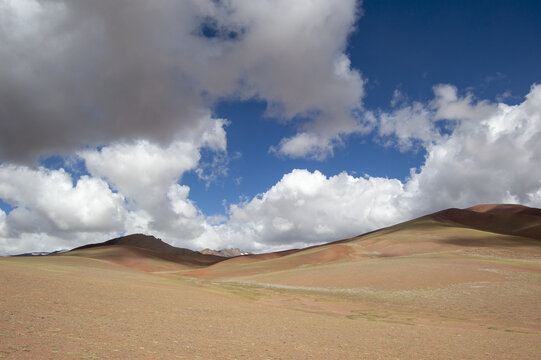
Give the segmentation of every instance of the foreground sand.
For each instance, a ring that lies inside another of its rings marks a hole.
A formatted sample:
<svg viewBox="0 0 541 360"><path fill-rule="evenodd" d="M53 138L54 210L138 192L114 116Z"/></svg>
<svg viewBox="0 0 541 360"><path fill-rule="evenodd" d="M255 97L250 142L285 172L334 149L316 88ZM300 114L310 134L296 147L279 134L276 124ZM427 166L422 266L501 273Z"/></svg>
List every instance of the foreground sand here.
<svg viewBox="0 0 541 360"><path fill-rule="evenodd" d="M134 235L55 256L10 258L0 258L0 358L23 359L394 359L541 359L541 210L514 205L483 205L468 209L450 209L357 237L320 246L269 254L243 256L224 261L185 250L173 248L150 236Z"/></svg>
<svg viewBox="0 0 541 360"><path fill-rule="evenodd" d="M183 275L184 270L147 273L102 260L72 256L61 256L0 259L0 358L21 359L333 359L538 359L541 352L541 278L540 259L535 255L524 259L480 256L474 261L463 253L428 254L353 262L338 261L326 265L328 269L306 266L294 271L277 272L254 278L228 278L200 279ZM332 279L333 271L352 276L342 284L327 284L323 273ZM416 269L411 282L396 280L403 269ZM453 267L461 271L442 278L433 272L452 272ZM320 286L309 286L314 278L321 278ZM387 285L374 285L395 278ZM381 278L373 280L370 271ZM479 278L469 280L472 273ZM479 269L470 269L481 263Z"/></svg>

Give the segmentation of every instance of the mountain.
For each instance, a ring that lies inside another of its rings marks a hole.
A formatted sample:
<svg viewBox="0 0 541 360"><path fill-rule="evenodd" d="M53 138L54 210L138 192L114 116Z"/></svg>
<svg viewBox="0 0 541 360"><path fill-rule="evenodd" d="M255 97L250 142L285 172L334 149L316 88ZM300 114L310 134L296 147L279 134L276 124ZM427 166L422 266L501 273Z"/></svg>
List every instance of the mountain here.
<svg viewBox="0 0 541 360"><path fill-rule="evenodd" d="M418 256L425 254L438 254L461 253L473 256L510 253L516 257L523 257L529 254L541 254L541 210L518 205L480 205L465 209L449 209L348 239L302 249L295 249L276 253L249 255L230 259L210 266L189 272L191 276L206 278L245 276L263 277L270 273L276 273L275 280L288 276L290 270L299 273L312 271L318 267L323 271L325 265L341 264L343 272L336 273L336 277L331 277L328 272L315 279L313 285L326 278L331 285L335 281L343 282L343 277L358 278L357 268L366 266L365 260Z"/></svg>
<svg viewBox="0 0 541 360"><path fill-rule="evenodd" d="M113 262L143 271L185 271L186 275L203 278L212 278L246 276L266 276L265 274L278 272L283 276L287 275L287 271L299 271L338 263L347 264L353 268L361 266L365 260L418 256L425 254L464 253L479 255L489 253L497 254L503 251L512 252L514 256L525 256L529 253L537 254L541 248L541 210L520 205L500 204L483 204L464 209L451 208L392 226L347 239L301 249L295 249L263 254L247 254L239 257L243 252L238 249L227 249L219 251L206 249L201 252L171 246L152 236L137 234L117 238L102 243L84 245L65 254L96 258ZM335 274L339 277L348 276L355 279L357 274Z"/></svg>
<svg viewBox="0 0 541 360"><path fill-rule="evenodd" d="M278 358L304 358L353 359L357 358L406 359L539 359L541 339L541 242L539 238L540 210L516 205L489 204L463 209L448 209L347 239L301 249L226 258L173 247L151 236L136 234L86 246L54 256L0 257L1 311L4 315L2 330L10 346L0 344L0 353L17 358L32 358L55 349L60 356L75 351L87 357L120 358L185 356L189 358L233 358L243 354L248 358L259 357L264 350Z"/></svg>
<svg viewBox="0 0 541 360"><path fill-rule="evenodd" d="M244 251L238 248L230 248L218 250L215 250L207 248L201 251L202 254L217 255L215 256L228 257L226 258L253 254L252 253Z"/></svg>
<svg viewBox="0 0 541 360"><path fill-rule="evenodd" d="M73 249L63 255L74 256L72 255L108 260L126 266L145 271L156 271L179 270L208 266L224 260L224 258L219 256L209 254L205 254L187 249L174 247L153 236L141 234L134 234L113 239L100 243L86 245Z"/></svg>
<svg viewBox="0 0 541 360"><path fill-rule="evenodd" d="M61 249L63 250L58 250L50 252L33 252L11 255L13 257L17 257L36 256L42 256L58 254L63 253L69 251L68 249Z"/></svg>
<svg viewBox="0 0 541 360"><path fill-rule="evenodd" d="M520 236L534 239L541 240L541 209L532 208L520 205L500 204L483 204L464 209L456 209L454 208L441 211L427 216L442 223L476 229L495 233Z"/></svg>

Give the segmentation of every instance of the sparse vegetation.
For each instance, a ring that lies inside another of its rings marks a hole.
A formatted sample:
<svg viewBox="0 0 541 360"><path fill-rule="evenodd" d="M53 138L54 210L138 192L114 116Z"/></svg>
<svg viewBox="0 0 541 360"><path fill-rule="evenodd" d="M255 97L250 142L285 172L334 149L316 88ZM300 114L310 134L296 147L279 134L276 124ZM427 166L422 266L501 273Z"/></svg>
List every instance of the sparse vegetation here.
<svg viewBox="0 0 541 360"><path fill-rule="evenodd" d="M360 353L368 358L401 359L437 358L442 359L470 358L485 359L504 358L536 359L541 349L541 318L539 314L541 286L541 247L524 241L517 246L463 246L447 239L469 238L491 243L491 235L503 243L515 237L444 224L440 229L434 220L421 219L349 240L301 251L231 259L206 268L194 263L174 263L153 251L133 251L127 247L95 248L57 256L0 259L0 321L0 358L35 358L36 354L48 354L54 359L197 358L322 358L333 359L358 358Z"/></svg>

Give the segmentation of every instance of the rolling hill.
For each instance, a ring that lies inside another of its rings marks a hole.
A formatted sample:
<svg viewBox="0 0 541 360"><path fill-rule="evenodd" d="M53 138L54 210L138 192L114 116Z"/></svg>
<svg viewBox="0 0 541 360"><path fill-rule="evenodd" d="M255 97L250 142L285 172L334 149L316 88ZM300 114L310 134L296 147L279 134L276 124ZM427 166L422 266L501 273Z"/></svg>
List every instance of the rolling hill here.
<svg viewBox="0 0 541 360"><path fill-rule="evenodd" d="M209 254L205 254L187 249L174 247L152 236L140 234L134 234L113 239L100 243L84 245L63 254L65 256L75 256L86 257L110 261L119 264L147 272L181 270L202 267L214 264L224 260L224 257Z"/></svg>
<svg viewBox="0 0 541 360"><path fill-rule="evenodd" d="M268 254L250 255L233 259L187 273L193 276L205 278L242 276L261 274L299 268L312 268L339 262L357 266L364 266L363 260L393 257L409 257L432 253L463 253L480 254L486 252L503 252L512 250L514 256L541 255L541 210L518 205L481 205L467 209L449 209L352 238L307 248Z"/></svg>
<svg viewBox="0 0 541 360"><path fill-rule="evenodd" d="M480 253L488 251L501 251L512 249L515 255L533 253L537 254L541 248L541 210L518 205L502 204L484 204L464 209L453 208L444 210L409 221L351 238L301 249L294 249L271 253L243 255L231 258L174 247L152 236L135 234L117 238L101 243L85 245L62 254L66 256L80 256L106 260L145 271L186 270L185 275L201 278L225 278L255 276L275 272L282 272L299 268L307 269L339 262L348 263L352 266L364 266L363 260L392 257L418 256L427 253Z"/></svg>
<svg viewBox="0 0 541 360"><path fill-rule="evenodd" d="M27 359L47 356L58 359L89 358L123 359L128 358L234 358L419 359L538 359L541 350L541 265L540 210L517 205L480 205L465 209L449 209L348 239L302 249L225 258L173 247L151 236L136 234L78 248L63 254L0 258L0 313L3 321L0 333L0 357Z"/></svg>

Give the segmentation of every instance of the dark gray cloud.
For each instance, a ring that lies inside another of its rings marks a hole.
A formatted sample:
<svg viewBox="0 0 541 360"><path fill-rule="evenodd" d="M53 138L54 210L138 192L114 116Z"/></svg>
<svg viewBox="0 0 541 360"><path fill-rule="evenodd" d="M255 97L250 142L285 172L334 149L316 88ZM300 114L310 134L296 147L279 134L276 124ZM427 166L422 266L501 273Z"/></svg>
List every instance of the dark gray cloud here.
<svg viewBox="0 0 541 360"><path fill-rule="evenodd" d="M104 144L119 138L143 137L169 142L173 136L199 119L205 106L194 76L190 76L188 60L198 61L183 54L182 44L193 48L202 41L200 37L187 35L196 27L197 16L177 11L181 7L172 2L159 2L155 6L145 1L40 1L22 1L14 6L4 4L2 8L2 22L0 60L3 65L0 69L0 139L3 160L25 160L46 153L60 152L86 145Z"/></svg>
<svg viewBox="0 0 541 360"><path fill-rule="evenodd" d="M164 144L179 138L189 139L198 131L196 124L201 118L207 118L216 99L233 96L243 98L257 97L268 101L275 114L288 120L300 114L315 114L313 130L321 138L331 138L356 131L355 119L345 115L360 105L362 82L358 73L349 68L349 60L342 53L356 17L356 1L350 0L337 4L327 1L300 2L293 7L289 1L272 2L191 0L182 1L110 0L77 1L49 0L0 0L0 156L3 161L28 161L45 154L68 152L86 145L92 146L134 138L144 138ZM320 124L334 122L338 125L336 131Z"/></svg>

